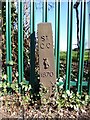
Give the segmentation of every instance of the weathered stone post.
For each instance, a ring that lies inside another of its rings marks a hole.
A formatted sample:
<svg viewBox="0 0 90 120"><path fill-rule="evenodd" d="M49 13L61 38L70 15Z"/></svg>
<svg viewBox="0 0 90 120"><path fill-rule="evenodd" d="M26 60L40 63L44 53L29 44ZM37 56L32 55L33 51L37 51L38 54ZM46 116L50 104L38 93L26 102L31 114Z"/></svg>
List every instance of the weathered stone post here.
<svg viewBox="0 0 90 120"><path fill-rule="evenodd" d="M55 72L54 57L53 43L52 28L51 23L41 23L39 24L38 25L38 33L39 49L39 59L40 75L40 79L41 83L43 83L46 88L47 86L47 89L49 89L51 95L52 89L52 83L53 85L56 81L55 79L56 77Z"/></svg>

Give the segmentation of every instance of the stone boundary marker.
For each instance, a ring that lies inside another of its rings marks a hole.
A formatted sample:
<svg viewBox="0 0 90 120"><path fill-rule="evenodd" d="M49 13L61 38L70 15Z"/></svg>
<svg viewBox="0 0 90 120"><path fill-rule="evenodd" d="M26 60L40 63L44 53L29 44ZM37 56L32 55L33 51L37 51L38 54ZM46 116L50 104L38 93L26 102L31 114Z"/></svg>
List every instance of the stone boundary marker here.
<svg viewBox="0 0 90 120"><path fill-rule="evenodd" d="M43 83L44 86L48 88L49 88L51 94L52 83L53 85L56 81L55 77L56 79L55 70L54 59L53 44L52 29L51 23L41 23L39 24L38 25L38 33L39 49L39 59L40 75L40 82Z"/></svg>

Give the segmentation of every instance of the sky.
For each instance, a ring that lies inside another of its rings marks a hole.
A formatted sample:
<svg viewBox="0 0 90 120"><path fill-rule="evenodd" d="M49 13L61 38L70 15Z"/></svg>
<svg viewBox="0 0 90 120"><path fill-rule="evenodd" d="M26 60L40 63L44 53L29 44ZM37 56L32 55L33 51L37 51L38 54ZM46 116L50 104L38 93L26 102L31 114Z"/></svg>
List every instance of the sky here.
<svg viewBox="0 0 90 120"><path fill-rule="evenodd" d="M61 21L60 26L60 50L62 51L66 51L67 47L67 13L68 13L67 11L68 7L67 9L68 3L66 2L61 2L61 18L60 23ZM55 5L53 3L53 7L48 11L48 22L51 22L52 23L53 37L53 44L55 40L55 11L54 13L55 9ZM76 26L77 26L76 22L77 24L76 17L76 12L74 8L73 13L73 29L72 44L72 48L75 48L76 47L77 39ZM39 9L41 7L40 4L37 4L38 7L36 8L39 8L35 10L35 29L37 32L37 24L41 22L42 22L42 9ZM86 28L85 26L86 31L85 36L85 45L86 49L88 45L88 18L87 20L88 16L87 17L88 13L87 15L88 12L86 7L86 26L85 24ZM79 6L79 17L80 15L80 4Z"/></svg>

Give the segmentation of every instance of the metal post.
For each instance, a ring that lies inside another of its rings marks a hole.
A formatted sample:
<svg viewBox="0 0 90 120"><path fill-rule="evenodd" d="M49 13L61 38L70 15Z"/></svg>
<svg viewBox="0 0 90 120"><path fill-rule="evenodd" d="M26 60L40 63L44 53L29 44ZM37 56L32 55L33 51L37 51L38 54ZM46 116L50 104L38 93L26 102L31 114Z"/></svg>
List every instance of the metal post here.
<svg viewBox="0 0 90 120"><path fill-rule="evenodd" d="M35 38L35 32L33 32L30 37L30 66L31 64L30 69L30 83L32 86L34 94L35 92L39 92L37 91L38 87L37 80L35 78L35 41L36 43Z"/></svg>
<svg viewBox="0 0 90 120"><path fill-rule="evenodd" d="M47 22L47 17L48 19L47 15L48 17L48 4L47 0L45 0L43 1L43 5L42 18L42 22Z"/></svg>
<svg viewBox="0 0 90 120"><path fill-rule="evenodd" d="M88 58L88 64L89 62L88 69L88 76L89 74L88 81L88 93L90 96L90 51L89 49Z"/></svg>
<svg viewBox="0 0 90 120"><path fill-rule="evenodd" d="M79 63L79 67L78 80L78 93L80 93L81 95L82 91L82 82L83 78L84 64L84 51L85 43L84 45L85 41L85 24L86 10L86 3L84 0L83 5L83 9L82 7L83 13L83 19L81 20L82 22L81 28L79 29L81 29L80 32L80 50Z"/></svg>
<svg viewBox="0 0 90 120"><path fill-rule="evenodd" d="M32 34L35 30L35 4L34 0L31 0L30 5L30 33Z"/></svg>
<svg viewBox="0 0 90 120"><path fill-rule="evenodd" d="M24 71L23 68L24 70L23 66L24 68L23 61L23 49L24 51L23 44L23 2L20 1L22 0L19 0L18 3L18 66L19 78L19 82L18 80L19 84L23 79L24 73Z"/></svg>
<svg viewBox="0 0 90 120"><path fill-rule="evenodd" d="M66 90L70 90L70 84L71 76L71 72L72 58L72 29L73 15L73 2L72 1L68 1L68 17L67 30L67 58L66 71L66 81L65 86Z"/></svg>
<svg viewBox="0 0 90 120"><path fill-rule="evenodd" d="M88 7L88 49L89 47L88 56L88 93L90 96L90 1L87 3Z"/></svg>
<svg viewBox="0 0 90 120"><path fill-rule="evenodd" d="M6 62L8 65L9 61L13 60L12 59L11 54L11 2L7 0L6 1ZM10 82L11 84L12 80L12 66L7 66L7 70L8 82Z"/></svg>
<svg viewBox="0 0 90 120"><path fill-rule="evenodd" d="M1 52L2 46L2 2L0 0L0 54ZM1 53L0 55L0 84L2 81L1 82L2 75L2 55Z"/></svg>
<svg viewBox="0 0 90 120"><path fill-rule="evenodd" d="M56 77L59 78L59 74L60 64L60 1L57 0L55 3L55 57L56 61L55 59L56 66L55 64L56 68L55 66L56 72Z"/></svg>
<svg viewBox="0 0 90 120"><path fill-rule="evenodd" d="M38 84L36 79L35 78L35 44L36 40L35 35L35 1L33 0L31 0L30 5L30 20L31 18L30 23L30 30L31 28L30 33L31 33L30 38L30 81L29 81L32 86L33 90L34 93L38 93L39 89L38 91Z"/></svg>

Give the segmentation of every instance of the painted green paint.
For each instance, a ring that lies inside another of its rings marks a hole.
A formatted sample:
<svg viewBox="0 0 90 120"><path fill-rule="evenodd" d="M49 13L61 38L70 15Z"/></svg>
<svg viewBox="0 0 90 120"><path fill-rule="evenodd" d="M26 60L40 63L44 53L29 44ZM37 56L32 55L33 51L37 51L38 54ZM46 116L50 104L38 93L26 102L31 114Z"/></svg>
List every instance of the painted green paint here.
<svg viewBox="0 0 90 120"><path fill-rule="evenodd" d="M68 14L67 29L68 33L67 34L67 46L66 69L66 78L65 83L63 82L59 84L65 84L65 90L70 90L71 85L72 86L76 86L77 88L77 90L81 95L82 91L82 87L84 86L88 86L88 91L90 95L90 78L89 76L88 82L84 81L83 80L84 62L84 54L85 30L85 25L86 7L86 2L81 2L81 11L80 34L80 51L79 60L78 77L78 82L75 82L71 81L71 77L72 61L72 32L73 28L72 24L73 18L73 2L68 2ZM24 71L23 54L24 49L23 42L24 44L23 33L23 5L24 3L19 0L18 1L18 66L19 80L19 84L23 79L24 75ZM30 62L31 66L30 71L30 82L34 88L35 82L36 84L35 75L35 2L32 0L30 3L30 37L31 42L30 53L31 51L30 58ZM64 19L62 18L60 18L60 12L61 12L60 8L60 4L59 0L57 0L55 3L55 60L56 76L59 80L60 74L59 72L60 68L60 19ZM11 2L8 2L8 0L6 0L6 55L6 61L7 63L12 60L12 56L11 39ZM47 22L48 20L48 1L46 0L44 0L43 5L42 18L42 22ZM11 84L12 81L12 68L11 66L7 66L7 70L8 80Z"/></svg>
<svg viewBox="0 0 90 120"><path fill-rule="evenodd" d="M24 70L23 57L23 50L24 52L23 43L23 2L20 1L22 0L19 0L18 3L18 68L19 78L18 82L20 83L23 79L24 74Z"/></svg>
<svg viewBox="0 0 90 120"><path fill-rule="evenodd" d="M11 54L12 56L11 51L11 2L8 2L8 0L6 2L6 62L8 65L9 61L13 60L12 59L12 57ZM7 66L7 70L8 82L10 82L11 84L12 80L12 66Z"/></svg>
<svg viewBox="0 0 90 120"><path fill-rule="evenodd" d="M60 51L59 53L60 49L60 2L56 1L55 4L55 64L56 68L55 66L56 72L56 77L59 78L59 74L61 73L59 73L60 65Z"/></svg>
<svg viewBox="0 0 90 120"><path fill-rule="evenodd" d="M84 64L84 53L85 39L85 22L86 8L86 2L85 2L81 3L81 16L82 15L84 15L80 18L82 18L81 21L81 26L80 30L81 28L80 33L80 49L79 62L79 67L78 80L78 91L81 95L82 91L82 84L83 78ZM83 7L82 5L83 4Z"/></svg>
<svg viewBox="0 0 90 120"><path fill-rule="evenodd" d="M72 57L72 28L73 14L73 2L68 2L68 17L67 30L68 31L67 36L67 58L66 71L66 81L65 86L66 90L70 90L70 85L71 75L71 71Z"/></svg>
<svg viewBox="0 0 90 120"><path fill-rule="evenodd" d="M42 17L42 22L47 22L48 20L48 4L47 0L44 0L43 3L43 4Z"/></svg>

